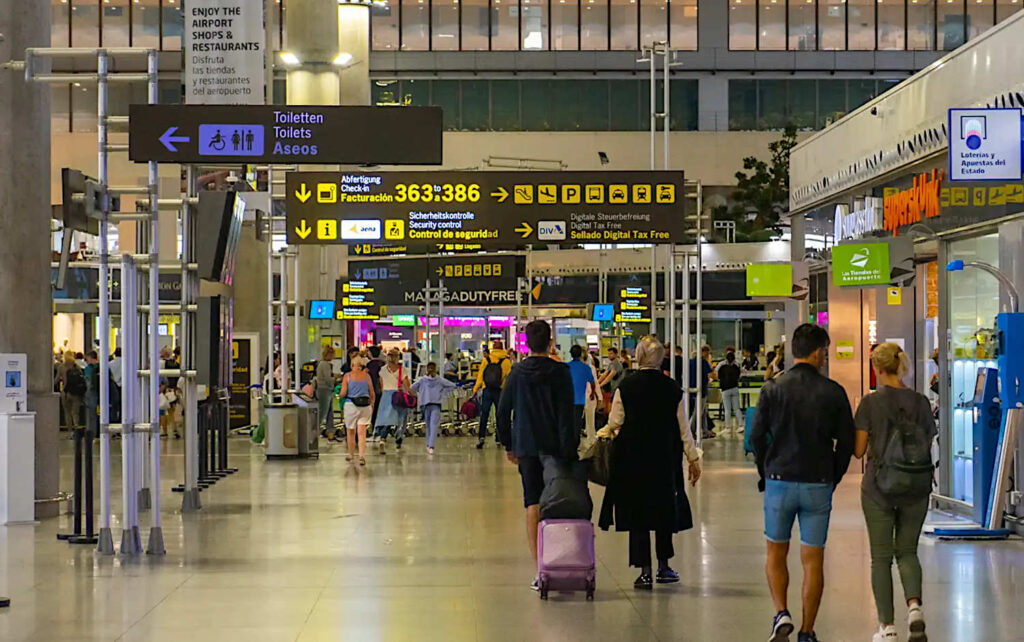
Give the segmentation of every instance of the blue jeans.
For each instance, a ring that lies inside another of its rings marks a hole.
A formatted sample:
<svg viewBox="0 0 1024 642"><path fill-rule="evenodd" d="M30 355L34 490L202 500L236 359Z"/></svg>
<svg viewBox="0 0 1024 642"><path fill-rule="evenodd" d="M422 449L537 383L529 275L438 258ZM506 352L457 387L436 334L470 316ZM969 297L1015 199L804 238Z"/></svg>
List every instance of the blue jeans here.
<svg viewBox="0 0 1024 642"><path fill-rule="evenodd" d="M480 400L480 411L478 437L480 442L484 442L487 434L487 428L492 408L496 409L500 396L500 390L493 392L485 388L481 391Z"/></svg>
<svg viewBox="0 0 1024 642"><path fill-rule="evenodd" d="M426 426L426 447L433 448L435 443L441 416L441 405L436 403L430 403L423 406L422 410Z"/></svg>
<svg viewBox="0 0 1024 642"><path fill-rule="evenodd" d="M767 540L776 543L786 543L790 541L794 521L799 518L800 536L801 542L804 546L815 547L825 547L832 506L833 485L826 483L802 483L768 479L765 486L764 503L765 535Z"/></svg>

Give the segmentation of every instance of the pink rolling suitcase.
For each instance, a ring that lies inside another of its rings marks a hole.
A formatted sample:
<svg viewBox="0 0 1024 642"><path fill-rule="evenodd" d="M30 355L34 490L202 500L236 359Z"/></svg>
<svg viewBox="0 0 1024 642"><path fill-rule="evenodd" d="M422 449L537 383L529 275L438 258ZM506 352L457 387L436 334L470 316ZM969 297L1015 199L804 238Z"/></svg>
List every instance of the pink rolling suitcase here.
<svg viewBox="0 0 1024 642"><path fill-rule="evenodd" d="M549 590L562 591L585 590L588 601L593 599L596 586L596 562L593 525L589 520L551 519L540 522L538 530L538 569L539 591L541 599L547 599Z"/></svg>

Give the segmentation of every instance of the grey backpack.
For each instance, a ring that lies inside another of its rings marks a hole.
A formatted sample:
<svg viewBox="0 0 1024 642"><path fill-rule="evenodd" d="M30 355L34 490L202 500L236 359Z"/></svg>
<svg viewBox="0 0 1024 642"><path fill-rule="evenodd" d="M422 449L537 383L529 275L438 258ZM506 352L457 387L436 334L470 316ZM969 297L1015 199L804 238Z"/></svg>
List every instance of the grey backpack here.
<svg viewBox="0 0 1024 642"><path fill-rule="evenodd" d="M931 457L931 439L914 418L908 415L903 408L899 408L895 416L890 419L891 433L882 453L882 457L876 470L875 481L878 488L884 495L897 497L914 496L927 496L931 491L932 487L934 467Z"/></svg>

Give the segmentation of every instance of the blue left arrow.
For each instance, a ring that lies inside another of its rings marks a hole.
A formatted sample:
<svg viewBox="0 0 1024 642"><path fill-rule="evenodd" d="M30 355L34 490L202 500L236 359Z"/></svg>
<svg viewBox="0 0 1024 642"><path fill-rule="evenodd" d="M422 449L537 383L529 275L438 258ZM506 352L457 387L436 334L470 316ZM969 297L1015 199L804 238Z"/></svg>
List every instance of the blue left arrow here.
<svg viewBox="0 0 1024 642"><path fill-rule="evenodd" d="M178 126L172 126L166 130L159 140L169 151L176 152L179 150L174 145L178 143L186 143L190 142L190 137L184 136L174 136L178 129Z"/></svg>

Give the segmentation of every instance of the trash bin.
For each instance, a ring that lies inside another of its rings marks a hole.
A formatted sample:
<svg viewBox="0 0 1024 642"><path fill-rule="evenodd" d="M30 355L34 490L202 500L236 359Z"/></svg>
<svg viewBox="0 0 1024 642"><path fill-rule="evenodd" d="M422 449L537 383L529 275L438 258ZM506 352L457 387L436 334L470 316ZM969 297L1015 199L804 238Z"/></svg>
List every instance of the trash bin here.
<svg viewBox="0 0 1024 642"><path fill-rule="evenodd" d="M298 455L301 457L318 457L319 453L319 414L317 406L311 404L307 406L300 405L298 409L298 432L297 436L298 448Z"/></svg>

